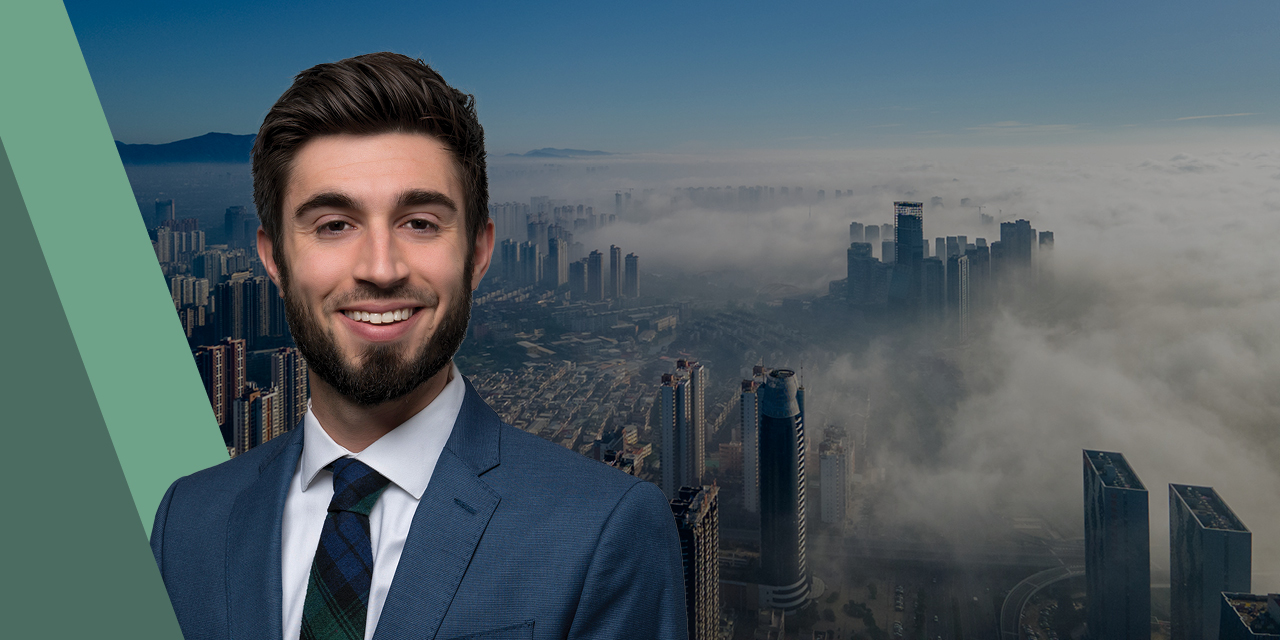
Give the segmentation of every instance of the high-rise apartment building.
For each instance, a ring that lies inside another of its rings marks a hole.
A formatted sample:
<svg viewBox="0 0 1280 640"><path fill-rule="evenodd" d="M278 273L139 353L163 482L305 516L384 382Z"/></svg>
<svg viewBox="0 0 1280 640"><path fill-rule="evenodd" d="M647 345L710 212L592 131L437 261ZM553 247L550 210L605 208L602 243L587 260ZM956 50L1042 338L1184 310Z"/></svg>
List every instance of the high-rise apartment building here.
<svg viewBox="0 0 1280 640"><path fill-rule="evenodd" d="M623 271L624 267L621 249L615 245L611 245L609 253L610 261L608 276L605 286L604 296L608 298L613 299L618 298L622 292Z"/></svg>
<svg viewBox="0 0 1280 640"><path fill-rule="evenodd" d="M1248 593L1251 589L1251 534L1211 487L1169 484L1171 598L1171 640L1218 640L1223 592Z"/></svg>
<svg viewBox="0 0 1280 640"><path fill-rule="evenodd" d="M753 369L753 378L741 382L740 402L740 417L739 426L742 439L743 463L743 505L746 510L753 513L759 512L760 502L760 448L760 392L766 381L767 369L756 364Z"/></svg>
<svg viewBox="0 0 1280 640"><path fill-rule="evenodd" d="M819 453L821 500L821 521L826 524L843 525L846 518L846 508L848 500L849 460L843 441L836 439L826 439L819 445Z"/></svg>
<svg viewBox="0 0 1280 640"><path fill-rule="evenodd" d="M720 625L718 487L714 486L681 487L670 504L675 518L680 544L684 575L688 628L688 639L693 640L719 640Z"/></svg>
<svg viewBox="0 0 1280 640"><path fill-rule="evenodd" d="M760 395L761 414L760 437L760 501L761 535L760 607L795 611L803 607L809 597L811 582L806 555L804 391L798 384L794 370L776 369L769 373Z"/></svg>
<svg viewBox="0 0 1280 640"><path fill-rule="evenodd" d="M639 297L638 258L637 254L632 253L625 256L625 277L623 293L627 298L635 298Z"/></svg>
<svg viewBox="0 0 1280 640"><path fill-rule="evenodd" d="M700 486L705 466L705 449L706 441L704 411L706 378L704 367L699 363L682 359L677 361L676 372L663 375L659 391L659 416L662 439L661 467L662 471L662 489L669 499L674 499L681 486Z"/></svg>
<svg viewBox="0 0 1280 640"><path fill-rule="evenodd" d="M587 287L586 300L596 302L600 301L604 299L604 291L603 254L597 250L593 250L589 255L587 259Z"/></svg>
<svg viewBox="0 0 1280 640"><path fill-rule="evenodd" d="M1148 492L1121 453L1085 450L1083 454L1085 513L1085 534L1088 636L1095 640L1149 638L1151 633L1149 527Z"/></svg>
<svg viewBox="0 0 1280 640"><path fill-rule="evenodd" d="M850 222L850 242L852 243L864 241L864 226L861 222Z"/></svg>
<svg viewBox="0 0 1280 640"><path fill-rule="evenodd" d="M300 425L307 410L309 395L308 367L305 360L296 348L282 347L271 353L271 386L280 392L280 411L283 430L288 431ZM278 432L271 437L280 436Z"/></svg>

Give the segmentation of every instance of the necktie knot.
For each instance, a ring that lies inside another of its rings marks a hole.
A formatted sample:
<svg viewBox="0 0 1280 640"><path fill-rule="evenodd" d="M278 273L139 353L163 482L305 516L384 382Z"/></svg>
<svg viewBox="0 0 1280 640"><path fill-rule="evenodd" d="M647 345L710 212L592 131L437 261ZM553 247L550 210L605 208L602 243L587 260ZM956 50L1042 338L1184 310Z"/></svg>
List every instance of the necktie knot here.
<svg viewBox="0 0 1280 640"><path fill-rule="evenodd" d="M332 463L334 494L327 511L346 511L368 515L382 492L389 485L389 480L362 462L352 458L340 458Z"/></svg>

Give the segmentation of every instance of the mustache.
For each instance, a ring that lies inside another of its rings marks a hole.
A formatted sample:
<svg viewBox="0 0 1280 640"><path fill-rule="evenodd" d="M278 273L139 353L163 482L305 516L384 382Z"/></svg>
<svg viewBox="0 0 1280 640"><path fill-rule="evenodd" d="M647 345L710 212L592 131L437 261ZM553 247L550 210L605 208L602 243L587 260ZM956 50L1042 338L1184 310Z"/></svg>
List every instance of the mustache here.
<svg viewBox="0 0 1280 640"><path fill-rule="evenodd" d="M332 312L345 306L363 302L386 300L408 300L417 302L419 306L430 308L437 306L440 300L439 295L429 289L413 286L406 283L392 288L382 288L367 284L359 285L356 289L336 295L329 299L326 304L326 312Z"/></svg>

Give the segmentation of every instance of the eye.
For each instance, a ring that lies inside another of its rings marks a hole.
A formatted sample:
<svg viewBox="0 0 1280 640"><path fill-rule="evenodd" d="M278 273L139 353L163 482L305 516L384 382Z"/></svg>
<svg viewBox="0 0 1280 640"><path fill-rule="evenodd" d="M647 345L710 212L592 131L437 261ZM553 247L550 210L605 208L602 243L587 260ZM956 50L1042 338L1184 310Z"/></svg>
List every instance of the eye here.
<svg viewBox="0 0 1280 640"><path fill-rule="evenodd" d="M433 232L439 230L439 226L429 220L420 218L415 218L406 223L409 228L415 231L424 232Z"/></svg>
<svg viewBox="0 0 1280 640"><path fill-rule="evenodd" d="M341 233L351 226L350 224L342 220L332 220L323 224L317 229L317 233L324 235L335 235Z"/></svg>

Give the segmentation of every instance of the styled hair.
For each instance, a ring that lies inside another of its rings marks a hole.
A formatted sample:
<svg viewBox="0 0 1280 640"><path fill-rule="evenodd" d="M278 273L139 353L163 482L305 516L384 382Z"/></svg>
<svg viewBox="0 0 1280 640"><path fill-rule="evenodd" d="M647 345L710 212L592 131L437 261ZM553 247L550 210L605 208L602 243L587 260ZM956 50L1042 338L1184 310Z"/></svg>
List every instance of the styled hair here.
<svg viewBox="0 0 1280 640"><path fill-rule="evenodd" d="M456 165L464 193L463 205L468 242L468 257L474 250L476 235L488 220L488 191L483 131L476 114L474 96L451 87L427 64L400 54L381 52L320 64L301 72L268 112L253 144L252 159L254 199L259 219L272 244L276 264L285 272L282 247L283 201L297 150L316 137L339 134L372 135L387 133L417 133L429 135L445 145Z"/></svg>

